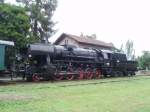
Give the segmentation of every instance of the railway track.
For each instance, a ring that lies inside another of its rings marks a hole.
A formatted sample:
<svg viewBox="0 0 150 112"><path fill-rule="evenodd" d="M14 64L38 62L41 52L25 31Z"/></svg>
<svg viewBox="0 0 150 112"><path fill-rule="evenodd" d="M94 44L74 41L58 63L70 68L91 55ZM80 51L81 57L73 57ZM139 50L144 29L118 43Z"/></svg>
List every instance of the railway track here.
<svg viewBox="0 0 150 112"><path fill-rule="evenodd" d="M0 86L9 85L24 84L38 84L40 83L47 84L45 83L49 84L47 83L52 84L56 84L57 87L67 87L74 86L78 86L82 85L80 86L89 85L94 85L106 83L110 83L123 82L131 81L135 80L150 79L150 75L135 75L137 76L129 77L116 77L106 78L100 79L84 80L76 80L70 81L66 80L60 81L49 81L33 82L28 82L21 80L5 81L0 81ZM72 84L68 83L71 82L72 82Z"/></svg>
<svg viewBox="0 0 150 112"><path fill-rule="evenodd" d="M106 83L110 83L123 82L127 82L135 80L149 79L150 79L150 75L145 75L143 76L129 77L124 77L120 79L116 78L109 78L111 79L106 78L99 80L101 81L94 82L80 83L75 84L71 84L59 85L59 87L63 87L76 86L81 86L79 85L83 86L86 85L84 86L89 85L94 85ZM87 81L86 79L85 81Z"/></svg>

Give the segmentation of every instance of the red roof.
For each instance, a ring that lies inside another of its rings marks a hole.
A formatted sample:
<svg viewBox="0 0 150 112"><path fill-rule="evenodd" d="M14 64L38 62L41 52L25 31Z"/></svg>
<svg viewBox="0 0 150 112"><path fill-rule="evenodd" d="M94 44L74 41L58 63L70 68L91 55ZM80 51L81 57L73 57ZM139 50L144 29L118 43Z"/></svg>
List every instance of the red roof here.
<svg viewBox="0 0 150 112"><path fill-rule="evenodd" d="M61 41L66 37L72 38L73 39L79 43L88 44L99 46L110 47L114 48L114 47L113 43L108 43L98 40L91 38L78 36L69 34L67 34L64 33L53 43L57 45L57 43L58 45L60 41Z"/></svg>

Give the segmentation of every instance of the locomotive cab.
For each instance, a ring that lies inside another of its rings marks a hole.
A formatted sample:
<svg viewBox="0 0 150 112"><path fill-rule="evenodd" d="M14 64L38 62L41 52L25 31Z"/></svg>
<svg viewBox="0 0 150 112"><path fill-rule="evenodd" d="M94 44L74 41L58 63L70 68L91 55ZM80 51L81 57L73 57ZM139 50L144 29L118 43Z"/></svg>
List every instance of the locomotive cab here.
<svg viewBox="0 0 150 112"><path fill-rule="evenodd" d="M103 51L104 63L103 69L104 71L105 76L109 75L110 76L124 76L131 75L135 75L135 73L137 66L137 62L133 61L128 61L126 55L121 53L111 52L109 52Z"/></svg>

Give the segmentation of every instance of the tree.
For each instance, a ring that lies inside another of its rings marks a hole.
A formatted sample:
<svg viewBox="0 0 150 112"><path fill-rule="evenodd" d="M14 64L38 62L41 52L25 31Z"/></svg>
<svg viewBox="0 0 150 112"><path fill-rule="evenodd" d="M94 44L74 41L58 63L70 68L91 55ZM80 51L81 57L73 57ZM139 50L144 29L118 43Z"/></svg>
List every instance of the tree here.
<svg viewBox="0 0 150 112"><path fill-rule="evenodd" d="M135 60L135 50L133 46L134 46L133 41L132 40L128 40L125 45L124 47L123 43L120 48L121 49L116 49L117 52L125 53L127 57L128 60Z"/></svg>
<svg viewBox="0 0 150 112"><path fill-rule="evenodd" d="M125 45L124 47L123 44L121 45L120 49L117 49L118 52L125 53L127 57L128 60L135 60L135 50L133 46L134 45L132 40L128 40Z"/></svg>
<svg viewBox="0 0 150 112"><path fill-rule="evenodd" d="M123 45L122 43L120 49L116 48L113 50L116 52L124 53Z"/></svg>
<svg viewBox="0 0 150 112"><path fill-rule="evenodd" d="M6 4L0 4L0 39L12 41L16 42L15 43L16 49L20 51L21 51L21 49L25 47L28 42L29 38L30 40L29 27L30 29L29 19L28 15L26 13L24 8L12 5Z"/></svg>
<svg viewBox="0 0 150 112"><path fill-rule="evenodd" d="M34 37L40 40L41 41L45 39L48 43L48 38L54 34L55 32L55 30L53 28L55 24L52 20L52 18L53 14L56 9L57 4L57 0L17 0L15 1L23 3L25 7L28 11L28 13L30 17L31 31Z"/></svg>
<svg viewBox="0 0 150 112"><path fill-rule="evenodd" d="M0 0L0 3L4 3L4 0Z"/></svg>
<svg viewBox="0 0 150 112"><path fill-rule="evenodd" d="M148 51L143 51L143 53L141 57L138 57L139 68L140 67L142 69L150 69L150 52Z"/></svg>
<svg viewBox="0 0 150 112"><path fill-rule="evenodd" d="M125 54L126 52L127 59L131 60L132 59L133 51L134 51L133 46L133 41L129 40L126 42L125 50Z"/></svg>
<svg viewBox="0 0 150 112"><path fill-rule="evenodd" d="M123 48L123 44L122 44L119 50L120 50L120 52L124 53Z"/></svg>

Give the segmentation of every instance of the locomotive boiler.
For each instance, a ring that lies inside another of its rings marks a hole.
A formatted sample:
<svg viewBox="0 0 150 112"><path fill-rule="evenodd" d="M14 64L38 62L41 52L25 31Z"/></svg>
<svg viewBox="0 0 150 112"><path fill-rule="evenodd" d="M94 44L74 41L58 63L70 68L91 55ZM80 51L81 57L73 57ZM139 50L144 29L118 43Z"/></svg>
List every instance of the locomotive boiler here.
<svg viewBox="0 0 150 112"><path fill-rule="evenodd" d="M65 79L69 80L78 79L89 79L96 78L98 79L103 77L118 76L123 76L134 75L136 70L136 65L138 64L134 61L128 61L125 54L117 53L110 51L95 49L86 49L77 47L70 45L58 46L60 45L53 45L38 43L33 43L35 44L30 44L28 48L28 64L25 71L26 73L26 77L28 81L32 81L49 80L51 79L56 80L61 80Z"/></svg>

